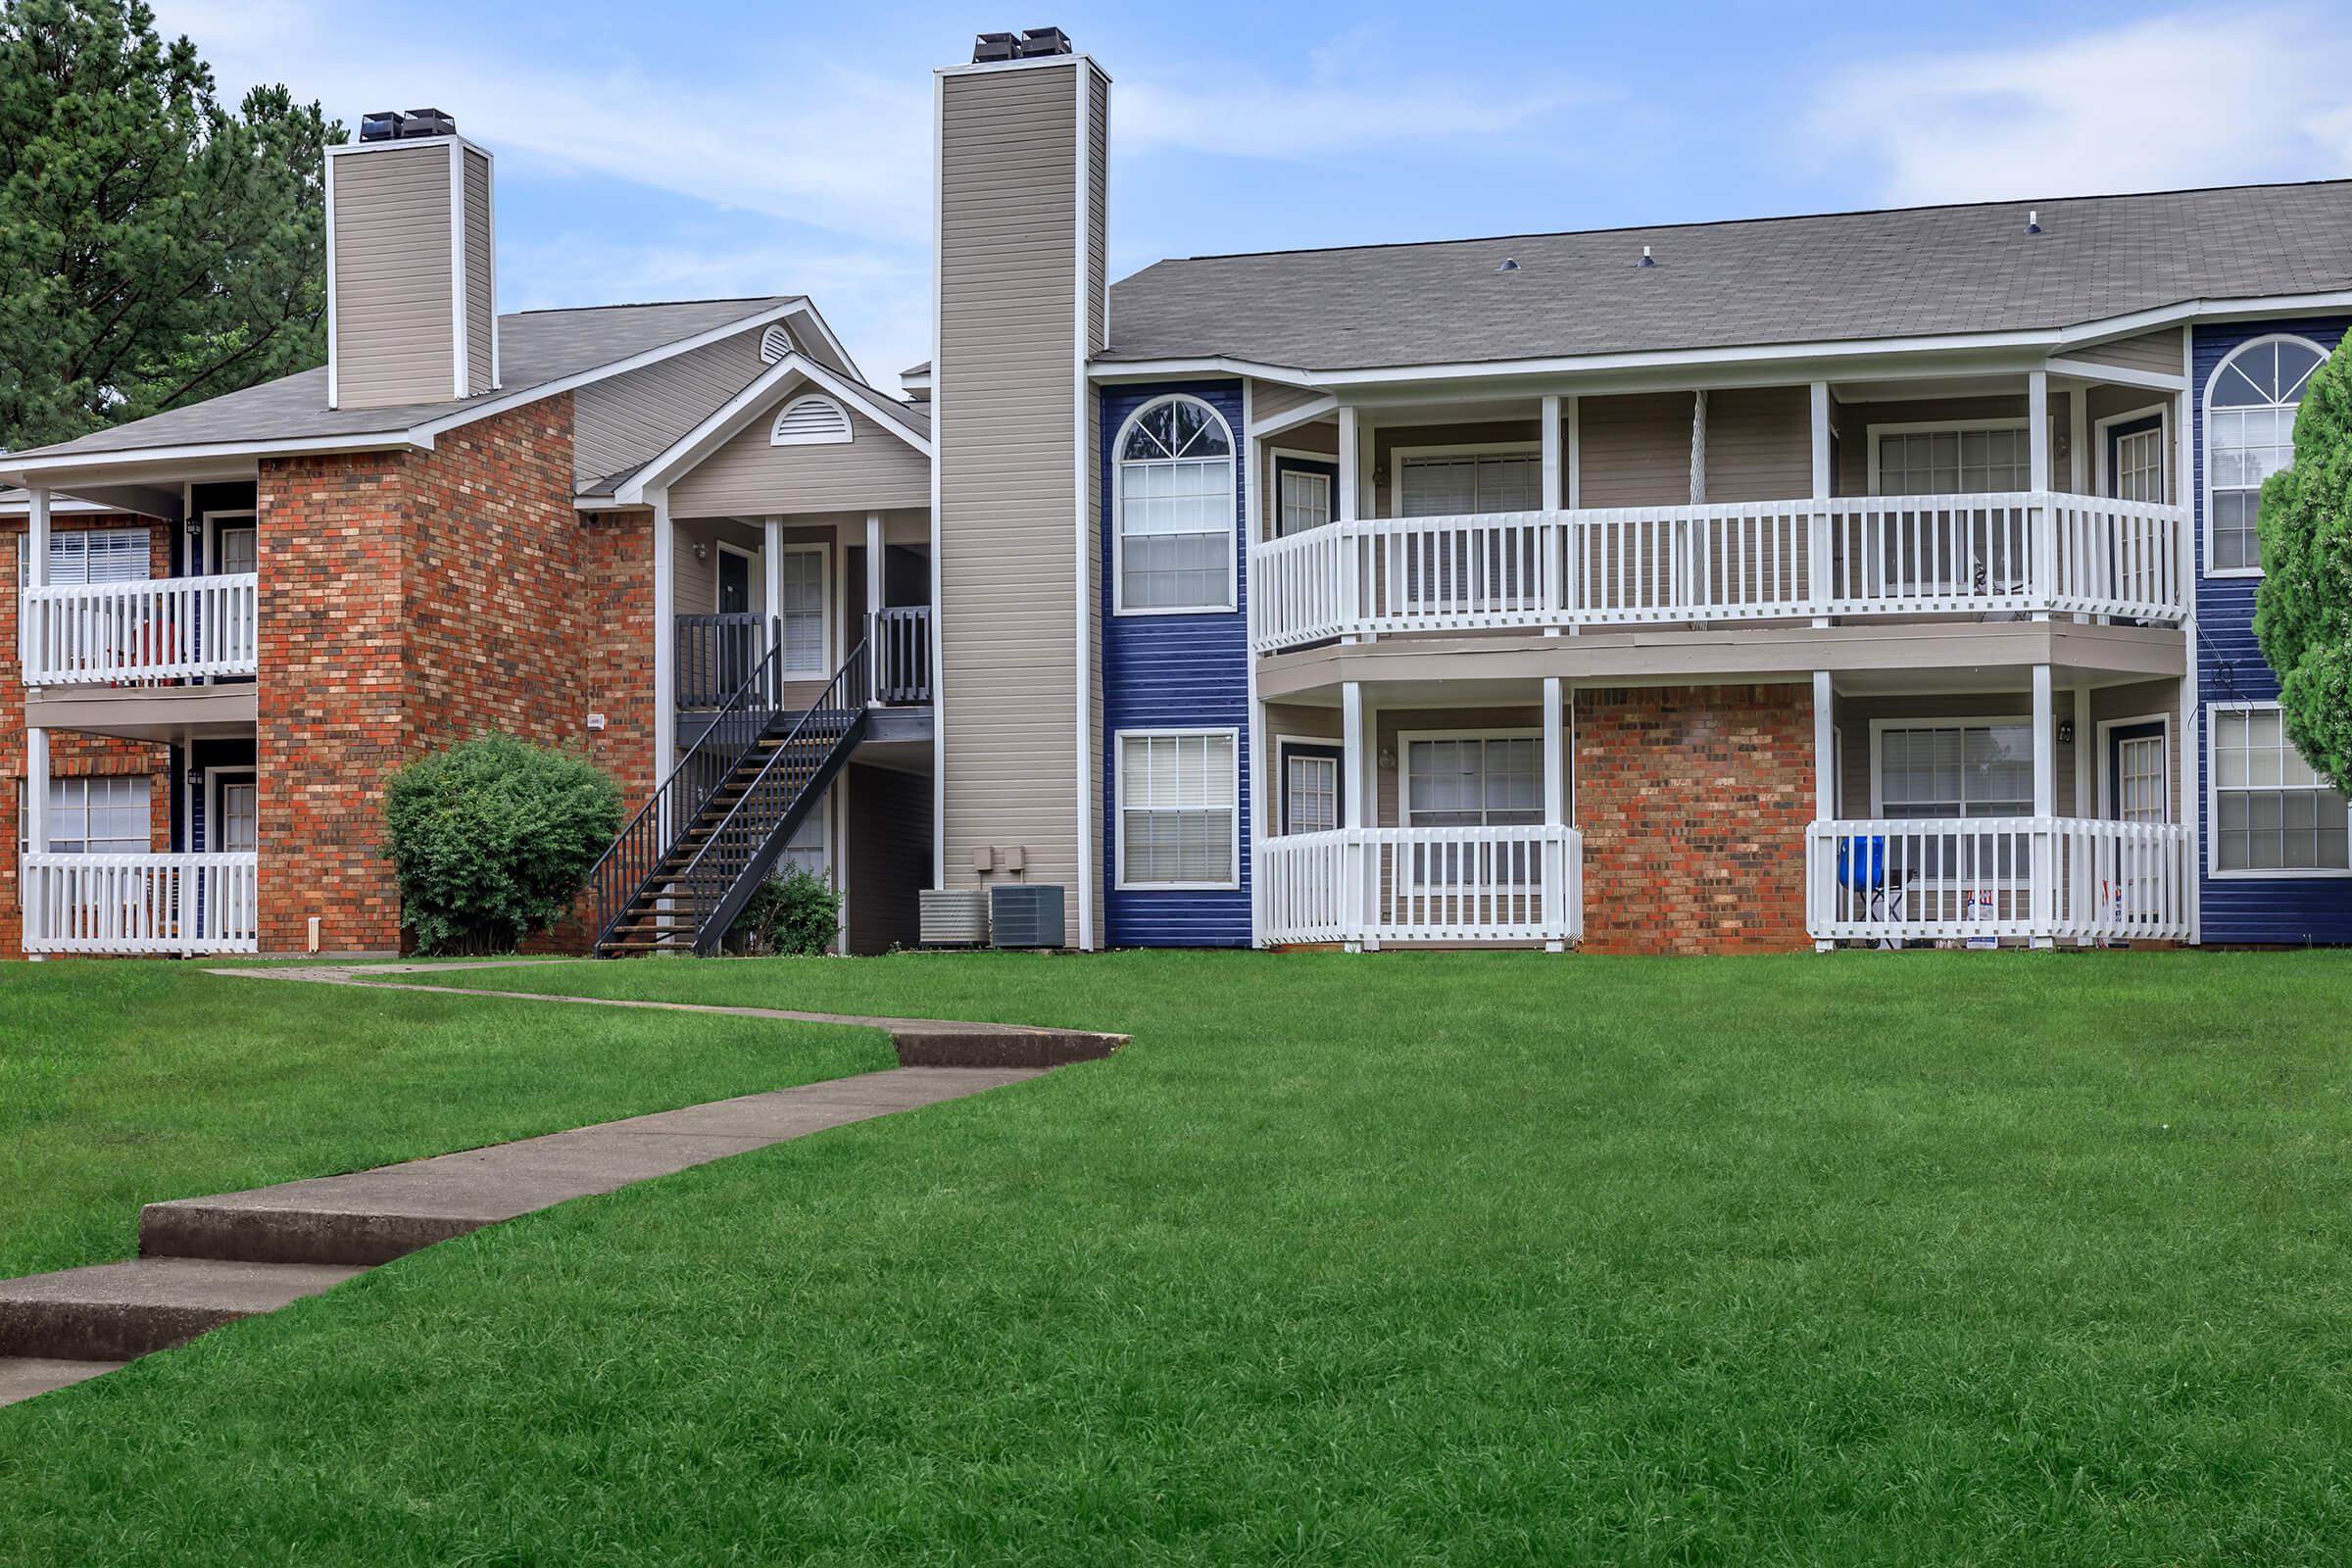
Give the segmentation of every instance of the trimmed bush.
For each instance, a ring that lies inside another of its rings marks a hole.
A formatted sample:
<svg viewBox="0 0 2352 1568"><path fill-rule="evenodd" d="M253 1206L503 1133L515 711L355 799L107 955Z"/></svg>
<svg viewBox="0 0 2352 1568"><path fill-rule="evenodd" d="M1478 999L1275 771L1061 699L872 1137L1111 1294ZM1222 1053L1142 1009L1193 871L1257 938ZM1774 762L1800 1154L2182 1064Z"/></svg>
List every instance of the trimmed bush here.
<svg viewBox="0 0 2352 1568"><path fill-rule="evenodd" d="M773 874L754 893L728 933L728 949L751 956L820 956L830 951L839 927L840 894L823 881L796 864Z"/></svg>
<svg viewBox="0 0 2352 1568"><path fill-rule="evenodd" d="M403 922L426 955L509 952L524 937L544 930L568 910L588 872L622 825L621 800L614 782L580 757L494 732L417 759L395 771L388 783L383 807L388 847L403 897Z"/></svg>
<svg viewBox="0 0 2352 1568"><path fill-rule="evenodd" d="M2308 378L2294 425L2294 464L2264 482L2257 526L2265 574L2257 588L2254 630L2264 654L2278 675L2284 730L2305 759L2339 789L2352 793L2352 335Z"/></svg>

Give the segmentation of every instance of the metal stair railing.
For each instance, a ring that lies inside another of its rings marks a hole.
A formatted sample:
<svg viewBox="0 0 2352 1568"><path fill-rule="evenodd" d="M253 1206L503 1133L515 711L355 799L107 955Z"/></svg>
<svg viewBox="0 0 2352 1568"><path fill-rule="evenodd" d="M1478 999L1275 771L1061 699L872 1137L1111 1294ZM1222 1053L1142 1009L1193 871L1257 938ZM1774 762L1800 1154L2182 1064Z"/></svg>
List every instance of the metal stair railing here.
<svg viewBox="0 0 2352 1568"><path fill-rule="evenodd" d="M868 647L862 640L783 740L769 746L758 771L708 833L689 864L663 880L674 900L671 912L690 920L695 953L706 956L715 950L795 831L838 772L865 728L873 678Z"/></svg>
<svg viewBox="0 0 2352 1568"><path fill-rule="evenodd" d="M644 892L678 842L725 782L735 774L783 713L780 699L783 684L780 635L771 635L769 651L716 712L710 715L669 776L622 829L586 878L598 923L592 951L601 950L621 918Z"/></svg>

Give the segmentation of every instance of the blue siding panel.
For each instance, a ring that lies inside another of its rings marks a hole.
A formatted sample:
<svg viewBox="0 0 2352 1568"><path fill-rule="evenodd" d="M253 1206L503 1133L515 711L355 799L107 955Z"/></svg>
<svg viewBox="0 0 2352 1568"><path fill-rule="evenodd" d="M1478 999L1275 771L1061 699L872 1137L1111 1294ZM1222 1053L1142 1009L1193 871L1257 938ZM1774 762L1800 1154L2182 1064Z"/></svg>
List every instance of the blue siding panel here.
<svg viewBox="0 0 2352 1568"><path fill-rule="evenodd" d="M1241 486L1236 487L1237 610L1228 613L1114 616L1112 444L1126 419L1146 403L1171 393L1188 393L1217 408L1234 434L1237 476L1246 468L1247 441L1240 380L1223 379L1104 388L1101 400L1104 742L1102 810L1106 943L1112 946L1248 946L1251 942L1250 819L1252 771L1248 749L1248 637ZM1227 727L1239 733L1240 888L1205 892L1116 890L1116 735L1123 729Z"/></svg>
<svg viewBox="0 0 2352 1568"><path fill-rule="evenodd" d="M2204 576L2205 396L2208 382L2224 358L2247 341L2274 333L2294 333L2331 350L2352 326L2352 317L2326 317L2196 326L2193 333L2194 465L2197 531L2198 681L2201 705L2277 698L2279 683L2252 634L2256 578ZM2242 878L2216 877L2201 870L2210 865L2210 811L2201 808L2198 854L2201 871L2202 936L2206 943L2352 944L2352 879ZM2197 727L2199 787L2210 801L2210 749L2201 711Z"/></svg>

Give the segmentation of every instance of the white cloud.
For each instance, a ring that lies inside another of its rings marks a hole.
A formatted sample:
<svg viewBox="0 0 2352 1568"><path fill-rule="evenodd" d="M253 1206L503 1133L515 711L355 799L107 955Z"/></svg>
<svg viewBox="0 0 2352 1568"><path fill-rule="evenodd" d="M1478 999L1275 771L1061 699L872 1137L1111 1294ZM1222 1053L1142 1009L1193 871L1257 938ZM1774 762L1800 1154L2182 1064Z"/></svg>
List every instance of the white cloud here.
<svg viewBox="0 0 2352 1568"><path fill-rule="evenodd" d="M2046 42L1864 62L1836 72L1800 127L1806 149L1823 162L1861 160L1877 167L1879 199L1904 204L2166 188L2343 174L2352 164L2352 94L2331 63L2343 59L2344 41L2329 24L2259 11L2168 16Z"/></svg>
<svg viewBox="0 0 2352 1568"><path fill-rule="evenodd" d="M1164 85L1146 80L1124 85L1115 120L1118 135L1129 147L1165 147L1226 156L1297 159L1392 145L1510 132L1591 97L1567 91L1496 94L1437 78L1374 86L1328 83L1298 85L1243 80L1201 89Z"/></svg>

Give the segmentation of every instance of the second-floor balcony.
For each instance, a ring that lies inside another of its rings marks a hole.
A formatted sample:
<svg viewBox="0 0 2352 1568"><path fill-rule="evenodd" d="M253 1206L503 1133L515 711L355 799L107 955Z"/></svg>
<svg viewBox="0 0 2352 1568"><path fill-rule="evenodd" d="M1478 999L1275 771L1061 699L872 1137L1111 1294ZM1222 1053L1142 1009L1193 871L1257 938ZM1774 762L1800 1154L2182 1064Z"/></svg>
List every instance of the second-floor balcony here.
<svg viewBox="0 0 2352 1568"><path fill-rule="evenodd" d="M763 670L769 648L788 635L781 620L757 612L682 613L673 617L676 706L687 712L724 708L751 677ZM929 607L888 607L865 616L863 647L871 663L869 686L873 702L885 706L925 706L931 701ZM787 686L808 679L820 683L832 672L815 666L827 655L811 650L803 675L784 672Z"/></svg>
<svg viewBox="0 0 2352 1568"><path fill-rule="evenodd" d="M2060 492L1865 497L1344 520L1251 547L1252 644L1266 653L1342 637L1494 629L1574 629L1627 625L1964 614L2072 614L2169 624L2184 617L2189 587L2181 571L2187 514L2179 507Z"/></svg>
<svg viewBox="0 0 2352 1568"><path fill-rule="evenodd" d="M258 668L258 590L255 572L28 587L22 595L24 681L33 686L144 684L254 675Z"/></svg>

